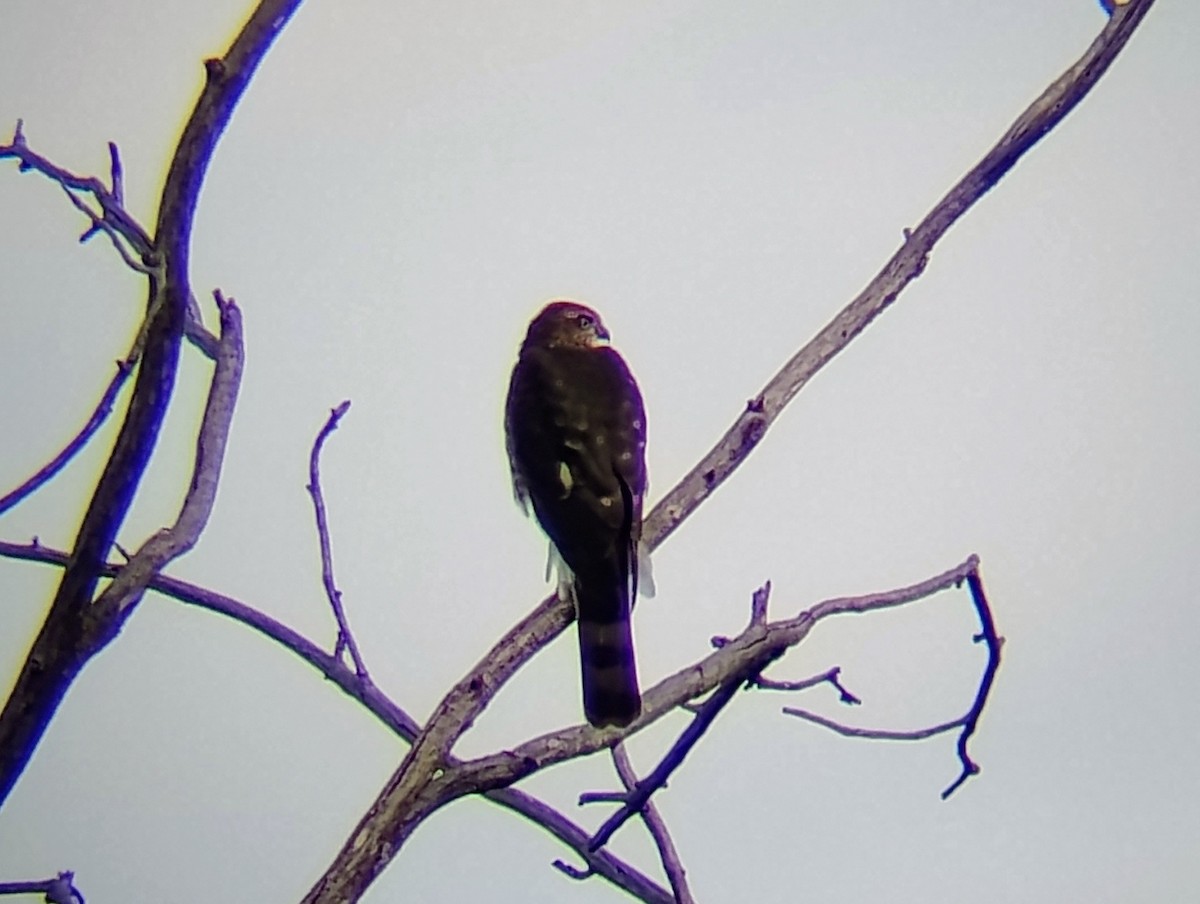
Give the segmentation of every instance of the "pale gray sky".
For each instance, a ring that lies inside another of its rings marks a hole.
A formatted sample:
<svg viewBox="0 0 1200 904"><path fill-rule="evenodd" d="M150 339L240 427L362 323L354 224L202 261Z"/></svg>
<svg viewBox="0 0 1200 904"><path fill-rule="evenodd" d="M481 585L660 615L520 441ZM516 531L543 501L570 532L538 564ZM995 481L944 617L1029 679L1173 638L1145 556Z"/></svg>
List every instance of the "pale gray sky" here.
<svg viewBox="0 0 1200 904"><path fill-rule="evenodd" d="M583 297L600 309L647 398L652 499L674 484L785 359L867 282L913 224L1098 33L1105 17L1093 0L848 0L838 3L363 3L305 5L270 54L221 142L200 200L191 280L199 297L219 286L244 309L249 358L216 513L199 547L169 571L250 602L313 637L332 640L305 483L309 444L333 404L354 401L324 460L337 570L352 623L377 683L418 716L543 594L544 540L512 503L500 427L507 376L528 319L551 296ZM958 772L949 736L912 746L848 741L779 714L794 702L861 725L907 729L957 716L971 699L983 660L965 595L823 626L773 674L796 679L836 664L865 705L846 712L825 688L800 698L744 694L659 798L701 902L1182 901L1193 889L1200 820L1195 691L1200 687L1198 342L1200 6L1162 1L1094 93L943 240L921 279L797 399L752 458L656 555L657 597L635 613L639 662L647 685L706 653L709 637L741 629L753 588L771 578L774 616L792 615L825 597L907 585L979 553L1007 655L973 750L984 771L946 803L937 794ZM403 754L402 745L306 667L229 621L150 596L114 645L82 673L0 816L0 881L75 869L89 902L295 901L321 871ZM202 80L201 58L223 51L248 5L1 0L0 129L23 117L31 146L75 172L105 172L109 139L123 149L130 209L149 227L169 156ZM51 183L0 165L0 264L5 275L0 353L0 490L22 480L78 428L136 330L145 290L104 241L75 245L84 223ZM452 805L424 826L367 897L369 901L624 901L599 879L575 886L548 865L565 852L540 830L480 801ZM563 637L517 678L459 747L478 754L580 720L575 640ZM132 546L175 513L210 366L188 349L172 413L122 542ZM0 538L66 547L114 432L111 425L57 482L0 520ZM0 694L12 680L48 602L57 572L0 560ZM607 759L597 756L527 784L590 826L607 814L574 808L577 792L613 787ZM675 717L630 744L636 765L647 770L685 721ZM639 824L628 826L613 848L657 876L656 860Z"/></svg>

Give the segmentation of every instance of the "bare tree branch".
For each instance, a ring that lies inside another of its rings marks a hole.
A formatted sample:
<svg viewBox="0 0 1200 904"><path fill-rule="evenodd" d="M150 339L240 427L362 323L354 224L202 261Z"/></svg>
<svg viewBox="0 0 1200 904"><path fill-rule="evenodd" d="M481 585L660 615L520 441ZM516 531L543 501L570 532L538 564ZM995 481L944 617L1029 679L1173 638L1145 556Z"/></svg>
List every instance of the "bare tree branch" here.
<svg viewBox="0 0 1200 904"><path fill-rule="evenodd" d="M981 621L982 631L974 640L986 642L988 653L987 663L972 705L962 717L933 726L905 731L872 729L848 726L809 711L785 706L783 712L829 729L846 737L880 740L907 741L923 740L958 728L962 728L956 747L962 770L959 775L940 795L945 800L970 777L979 773L980 768L969 755L967 747L984 709L1000 663L1003 639L998 636L977 567L965 576L976 611ZM807 682L796 682L797 687ZM819 680L825 680L825 676L819 676ZM783 683L774 683L777 688ZM852 702L859 702L855 697Z"/></svg>
<svg viewBox="0 0 1200 904"><path fill-rule="evenodd" d="M15 158L20 172L37 171L59 185L73 205L87 216L91 225L80 237L79 242L86 242L100 230L108 234L123 261L138 274L161 277L162 264L146 231L124 207L124 176L117 144L109 142L112 190L108 190L98 178L78 176L56 165L30 148L24 135L22 122L18 120L12 143L0 146L0 159ZM205 328L195 297L189 294L184 336L209 359L216 359L217 338ZM129 360L131 366L139 360L148 322L143 326ZM80 194L90 194L100 207L99 215L81 198Z"/></svg>
<svg viewBox="0 0 1200 904"><path fill-rule="evenodd" d="M273 41L296 8L300 0L262 0L224 58L207 62L207 82L181 137L165 181L153 246L143 260L162 274L149 278L144 350L126 418L84 516L74 548L45 621L19 673L14 688L0 716L0 805L7 798L74 678L90 658L112 638L113 623L90 617L98 578L148 462L173 391L190 290L188 276L191 228L199 189L216 144L244 90Z"/></svg>
<svg viewBox="0 0 1200 904"><path fill-rule="evenodd" d="M145 591L147 585L166 563L194 546L211 512L240 380L243 358L240 313L233 302L225 303L217 293L222 325L221 345L200 430L191 485L174 526L158 531L115 573L112 581L94 602L83 607L67 625L75 641L75 647L44 649L36 641L24 674L32 675L24 687L19 681L4 712L12 715L11 730L19 741L28 736L33 743L40 736L67 686L82 665L112 640ZM19 762L15 755L21 751L0 746L0 763L19 769L32 753L32 745L25 751L27 759ZM78 560L76 553L66 560L64 573L69 573ZM56 689L58 696L42 697L37 693L48 688ZM37 641L55 636L44 627ZM105 566L102 561L92 577L97 581ZM11 775L8 787L14 783L19 770ZM50 671L53 666L64 670L58 674ZM57 675L60 684L49 681Z"/></svg>
<svg viewBox="0 0 1200 904"><path fill-rule="evenodd" d="M909 604L958 585L979 567L974 554L955 567L910 586L872 594L828 599L786 620L750 626L719 649L659 682L643 694L643 717L631 727L615 733L618 737L630 734L694 698L731 683L735 690L738 684L805 639L818 622L836 615L861 614ZM530 771L612 746L612 731L576 725L538 737L510 750L465 762L459 770L465 774L452 777L455 783L474 777L482 780L507 782L503 774L510 769L519 774L511 780L525 777Z"/></svg>
<svg viewBox="0 0 1200 904"><path fill-rule="evenodd" d="M179 579L159 574L151 580L149 588L178 601L226 616L249 627L299 657L336 685L405 741L412 742L421 727L405 711L375 686L368 676L357 674L336 655L325 652L315 643L262 612L230 597ZM637 898L650 904L671 904L671 894L642 873L607 851L589 851L590 834L555 809L523 791L512 788L502 788L484 793L485 798L522 816L562 841L588 864L588 873L602 876ZM35 540L28 545L0 541L0 557L65 567L70 557L66 553L43 546ZM109 563L103 570L102 577L114 577L123 566Z"/></svg>
<svg viewBox="0 0 1200 904"><path fill-rule="evenodd" d="M22 121L18 120L12 141L6 145L0 145L0 159L16 158L20 172L36 171L60 185L76 207L87 215L92 225L79 240L86 241L102 223L126 262L138 272L147 273L151 272L147 259L153 251L153 243L146 231L123 206L123 173L117 148L114 143L109 143L112 189L107 188L97 177L80 176L58 166L29 148L24 135ZM96 213L79 198L80 193L93 197L100 208L100 215ZM130 248L141 260L135 265L128 260ZM123 249L121 240L130 246Z"/></svg>
<svg viewBox="0 0 1200 904"><path fill-rule="evenodd" d="M923 272L934 246L947 230L1009 171L1023 155L1066 116L1087 95L1115 59L1155 1L1139 0L1115 14L1080 59L1057 79L1017 118L996 145L944 196L914 229L905 230L905 242L867 286L773 376L719 441L657 506L649 517L643 535L654 549L693 511L744 462L782 410L809 381L896 299L902 290Z"/></svg>
<svg viewBox="0 0 1200 904"><path fill-rule="evenodd" d="M77 672L111 637L148 586L158 586L157 569L192 543L211 507L211 488L195 485L175 530L158 533L139 550L95 603L91 602L100 575L110 570L105 561L152 450L171 391L191 293L187 283L188 242L195 200L212 148L261 57L298 3L263 1L224 60L208 61L209 83L183 136L165 186L155 243L142 257L150 283L145 352L127 418L85 518L48 617L0 720L0 804L4 800ZM510 750L463 762L450 755L451 748L505 682L572 620L567 604L550 597L520 623L442 700L428 724L418 731L402 764L306 901L355 901L426 816L463 794L511 792L506 786L546 766L607 747L699 695L716 691L698 710L715 714L739 686L804 638L821 617L899 605L966 579L982 620L990 659L972 710L955 724L963 728L958 747L964 773L943 793L948 794L979 769L966 752L998 667L1000 645L977 574L977 562L973 556L961 566L914 587L873 596L826 601L787 621L767 623L765 605L742 634L692 667L666 679L646 694L644 715L627 730L599 730L579 726L545 735ZM995 148L951 190L913 231L876 278L763 388L713 450L672 490L647 520L646 539L655 548L744 461L788 402L922 272L934 245L946 230L1082 99L1110 64L1154 1L1141 0L1118 11L1089 51L1017 120ZM113 224L100 194L100 216L67 191L93 222L84 238L98 231L129 240L121 226ZM356 656L356 675L342 665L338 647L328 666L346 673L361 692L372 687ZM25 145L19 126L11 146L0 146L0 156L17 156L22 169L37 168L13 148ZM122 191L119 160L114 151L112 201L120 208ZM326 587L336 596L331 569Z"/></svg>
<svg viewBox="0 0 1200 904"><path fill-rule="evenodd" d="M508 786L544 768L609 747L616 741L637 731L690 700L721 687L721 693L731 695L744 681L804 639L819 620L838 614L861 613L903 605L957 585L976 569L979 561L973 556L954 568L912 586L876 594L827 600L787 621L750 625L743 633L697 663L688 666L643 693L643 715L627 729L598 729L582 724L546 734L507 750L463 762L456 761L446 752L439 760L431 752L444 738L437 724L439 711L458 716L471 701L459 698L453 690L415 741L398 772L350 837L335 863L346 867L329 870L303 900L336 902L356 900L412 832L430 813L463 796ZM540 637L521 633L521 624L502 639L474 671L485 690L495 693L497 673L507 669L524 652L524 644L537 644ZM385 802L398 806L387 834L378 836L373 832ZM417 755L428 769L408 771L404 764L412 763L424 737L427 747ZM526 622L548 611L541 607ZM455 691L466 694L461 682ZM713 702L714 714L722 703Z"/></svg>

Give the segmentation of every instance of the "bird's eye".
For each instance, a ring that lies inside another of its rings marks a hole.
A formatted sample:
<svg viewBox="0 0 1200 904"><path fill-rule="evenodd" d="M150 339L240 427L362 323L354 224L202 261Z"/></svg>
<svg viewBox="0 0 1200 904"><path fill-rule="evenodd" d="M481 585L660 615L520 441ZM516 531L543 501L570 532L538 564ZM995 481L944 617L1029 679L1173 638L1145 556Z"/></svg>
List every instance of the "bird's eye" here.
<svg viewBox="0 0 1200 904"><path fill-rule="evenodd" d="M593 326L594 322L594 318L587 314L581 313L577 315L577 320L578 326L582 329L587 329Z"/></svg>

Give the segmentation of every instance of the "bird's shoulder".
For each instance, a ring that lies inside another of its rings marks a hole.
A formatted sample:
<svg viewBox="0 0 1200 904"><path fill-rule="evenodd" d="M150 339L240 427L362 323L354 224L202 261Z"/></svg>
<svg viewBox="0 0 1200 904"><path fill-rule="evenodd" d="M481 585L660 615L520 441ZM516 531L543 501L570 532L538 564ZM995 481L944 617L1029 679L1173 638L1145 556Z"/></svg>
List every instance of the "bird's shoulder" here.
<svg viewBox="0 0 1200 904"><path fill-rule="evenodd" d="M524 348L514 371L514 380L546 384L559 389L598 390L627 386L634 381L626 363L619 353L610 347L584 348L553 346L532 346Z"/></svg>

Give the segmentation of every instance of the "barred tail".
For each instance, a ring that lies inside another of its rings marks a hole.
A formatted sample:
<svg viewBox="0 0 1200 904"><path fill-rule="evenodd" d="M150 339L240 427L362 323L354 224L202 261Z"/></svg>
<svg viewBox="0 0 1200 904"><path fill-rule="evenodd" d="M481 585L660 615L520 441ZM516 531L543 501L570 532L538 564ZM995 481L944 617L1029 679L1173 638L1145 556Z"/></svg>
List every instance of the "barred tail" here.
<svg viewBox="0 0 1200 904"><path fill-rule="evenodd" d="M628 604L622 602L614 609L611 598L605 601L588 601L588 590L577 585L580 618L578 624L581 660L584 709L588 722L597 727L609 725L625 727L641 714L641 702L639 694Z"/></svg>

